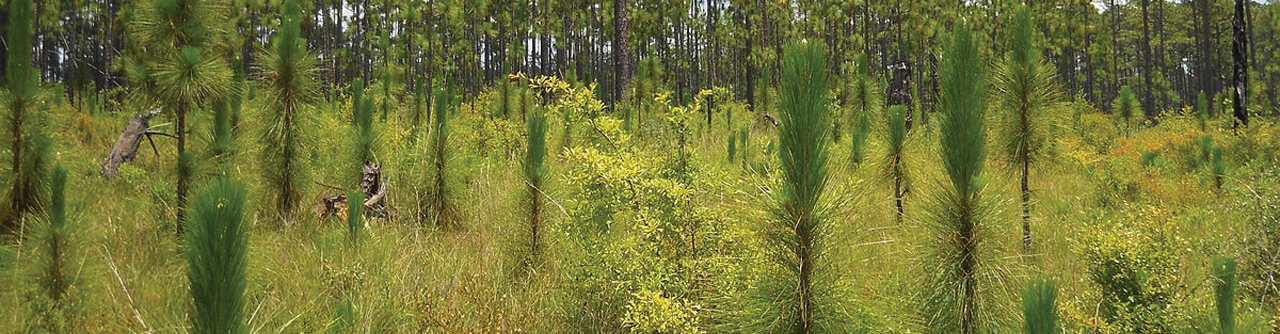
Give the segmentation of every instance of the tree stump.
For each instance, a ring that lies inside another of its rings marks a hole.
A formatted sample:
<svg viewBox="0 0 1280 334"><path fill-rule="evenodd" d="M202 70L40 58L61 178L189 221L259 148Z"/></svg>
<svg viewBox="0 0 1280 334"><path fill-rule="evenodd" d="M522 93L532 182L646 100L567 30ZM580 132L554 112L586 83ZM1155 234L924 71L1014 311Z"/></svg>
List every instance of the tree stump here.
<svg viewBox="0 0 1280 334"><path fill-rule="evenodd" d="M126 125L123 132L115 143L107 158L102 165L101 174L108 178L113 178L117 173L120 166L124 163L132 160L136 157L140 144L145 136L150 141L150 135L161 133L150 132L149 120L162 112L158 108L151 111L134 115ZM152 142L153 150L155 149L154 142Z"/></svg>

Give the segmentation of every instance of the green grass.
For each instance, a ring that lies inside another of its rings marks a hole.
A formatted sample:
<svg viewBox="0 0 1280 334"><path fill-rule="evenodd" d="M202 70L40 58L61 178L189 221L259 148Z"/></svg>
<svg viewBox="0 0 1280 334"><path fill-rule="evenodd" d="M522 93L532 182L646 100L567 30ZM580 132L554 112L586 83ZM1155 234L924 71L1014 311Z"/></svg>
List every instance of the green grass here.
<svg viewBox="0 0 1280 334"><path fill-rule="evenodd" d="M429 126L412 135L410 114L396 111L381 125L384 152L395 152L383 168L391 185L390 219L369 219L357 249L350 244L346 220L320 218L308 209L334 190L307 186L299 195L303 209L287 223L273 213L274 194L254 172L267 166L253 158L237 159L228 172L244 176L248 215L244 318L250 333L348 332L337 327L348 322L358 333L477 332L566 332L576 324L565 322L568 306L581 302L568 293L580 290L562 278L573 272L565 260L577 257L565 228L582 199L560 146L564 123L557 117L548 123L548 140L543 266L534 275L516 275L509 256L516 236L528 230L528 214L518 193L527 187L519 158L476 153L477 121L485 115L465 104L449 125L454 130L456 201L463 229L454 231L415 222L415 189L426 188L420 177ZM1245 156L1275 146L1275 129L1265 117L1253 125L1256 137L1230 139L1210 124L1226 168L1219 193L1209 172L1184 168L1181 156L1198 153L1199 126L1195 117L1169 117L1159 127L1135 129L1128 138L1122 132L1065 130L1050 144L1029 185L1036 190L1036 245L1034 252L1008 257L1009 316L1019 317L1020 288L1039 276L1056 283L1058 323L1072 332L1117 332L1096 315L1100 295L1077 244L1085 232L1098 230L1086 217L1098 211L1120 216L1141 206L1164 212L1188 247L1178 259L1173 312L1178 329L1198 328L1194 320L1216 313L1210 257L1242 253L1253 212L1233 203L1251 203L1250 188L1275 187L1250 176L1275 165L1273 158ZM192 311L184 249L175 235L175 142L157 138L159 157L146 150L114 179L98 177L100 158L118 134L116 129L142 106L128 105L119 112L84 115L68 106L50 109L55 164L67 167L68 206L82 229L84 252L71 260L89 288L76 292L86 315L73 333L187 332ZM838 279L852 323L883 333L927 333L912 297L922 293L915 287L928 272L917 264L930 237L923 210L907 210L903 225L897 223L893 192L879 176L882 162L872 158L864 168L831 168L829 189L853 200L833 214L829 260L841 270ZM693 182L704 185L679 206L717 218L714 248L730 259L695 268L711 289L669 294L665 298L699 305L696 327L708 333L729 332L748 279L761 274L761 235L753 228L768 215L760 209L769 200L754 181L773 184L781 175L749 170L724 158L730 129L740 137L739 159L765 162L764 150L777 134L751 113L727 123L696 129L688 143ZM40 311L25 304L33 290L34 244L7 237L0 258L0 329L28 329ZM662 279L641 275L667 264L626 252L651 249L674 258L679 247L641 237L640 215L619 215L607 220L617 244L608 256L624 260L619 310L645 300L634 295L641 283ZM1013 250L1021 246L1019 183L1009 164L991 156L981 161L987 171L984 185L995 224L988 241ZM919 195L933 193L949 177L939 160L938 121L915 127L905 153ZM335 183L351 178L348 160L317 154L311 168L315 179ZM1105 172L1135 187L1137 195L1119 207L1099 204ZM1251 283L1242 273L1236 319L1273 319L1275 307L1260 304L1244 292ZM594 137L592 126L581 121L574 148L610 145ZM320 138L312 146L319 152L340 152L349 147L346 138ZM343 113L323 112L316 116L321 128L341 128L349 124ZM1172 167L1140 168L1143 151L1167 156ZM1117 128L1110 117L1093 111L1082 116L1081 124L1103 124L1096 129ZM852 150L840 146L830 149L831 166L846 165ZM668 111L657 108L639 126L661 128ZM866 141L867 152L886 152L887 144L873 136ZM646 156L661 156L662 144L635 145ZM262 148L243 144L236 156L255 157ZM193 124L214 125L211 113L193 115ZM245 99L245 111L264 107L263 98ZM260 124L262 115L248 113L240 124ZM197 172L194 185L207 183L213 176ZM661 162L636 161L644 169L658 169ZM665 140L657 129L645 141ZM486 110L491 100L480 100L477 109ZM335 311L349 302L351 312ZM625 314L613 314L621 325Z"/></svg>

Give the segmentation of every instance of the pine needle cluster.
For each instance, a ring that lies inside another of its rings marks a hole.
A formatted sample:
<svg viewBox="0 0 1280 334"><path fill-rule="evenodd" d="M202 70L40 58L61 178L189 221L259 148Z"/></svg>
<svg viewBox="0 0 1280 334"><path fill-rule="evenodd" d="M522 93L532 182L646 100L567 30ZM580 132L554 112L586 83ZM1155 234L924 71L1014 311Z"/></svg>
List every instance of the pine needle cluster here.
<svg viewBox="0 0 1280 334"><path fill-rule="evenodd" d="M1058 326L1056 308L1057 287L1053 282L1042 279L1029 282L1023 292L1023 312L1025 323L1024 333L1031 334L1056 334L1062 332Z"/></svg>
<svg viewBox="0 0 1280 334"><path fill-rule="evenodd" d="M196 333L248 333L244 317L247 252L247 218L245 214L245 192L243 186L223 176L199 192L190 209L186 238L187 244L186 255L188 262L188 278L194 303L191 315L191 332Z"/></svg>
<svg viewBox="0 0 1280 334"><path fill-rule="evenodd" d="M848 100L853 109L850 119L851 129L851 160L853 164L860 165L865 159L867 145L866 141L871 131L871 120L873 116L879 114L880 109L884 102L883 93L876 80L870 75L868 61L865 54L860 54L855 64L856 72L850 92Z"/></svg>

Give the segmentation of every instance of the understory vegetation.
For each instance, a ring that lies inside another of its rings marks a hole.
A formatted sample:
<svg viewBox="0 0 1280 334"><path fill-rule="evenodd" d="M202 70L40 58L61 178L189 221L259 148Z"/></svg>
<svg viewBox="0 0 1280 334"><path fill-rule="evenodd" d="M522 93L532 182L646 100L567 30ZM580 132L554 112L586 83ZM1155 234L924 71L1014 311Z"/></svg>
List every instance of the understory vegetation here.
<svg viewBox="0 0 1280 334"><path fill-rule="evenodd" d="M947 333L1280 333L1280 125L1260 101L1244 127L1210 93L1155 111L1128 85L1109 93L1106 106L1064 92L1042 52L1035 9L1016 6L999 36L973 21L939 29L936 77L905 85L867 53L833 51L816 39L792 39L736 83L689 86L679 68L643 55L615 93L578 72L504 70L491 81L468 87L463 75L408 78L407 63L376 63L369 80L321 84L327 59L313 55L305 35L307 4L286 0L269 19L276 27L251 76L232 69L242 48L224 46L236 29L182 10L217 11L220 3L195 0L147 0L129 39L168 47L125 68L135 80L109 107L72 103L64 85L41 80L20 52L10 52L0 106L5 108L0 154L14 169L0 176L4 233L0 246L0 333L21 333ZM162 110L132 146L136 153L109 178L104 162L135 115ZM31 0L12 0L7 47L31 49ZM383 49L395 48L392 32L369 32Z"/></svg>

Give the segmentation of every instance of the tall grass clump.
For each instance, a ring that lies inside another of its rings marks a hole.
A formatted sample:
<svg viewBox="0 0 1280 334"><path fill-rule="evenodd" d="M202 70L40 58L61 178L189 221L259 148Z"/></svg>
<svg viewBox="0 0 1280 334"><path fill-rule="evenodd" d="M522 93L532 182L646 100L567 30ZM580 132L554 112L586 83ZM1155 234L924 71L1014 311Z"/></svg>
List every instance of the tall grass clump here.
<svg viewBox="0 0 1280 334"><path fill-rule="evenodd" d="M1140 107L1134 92L1127 85L1122 87L1119 95L1113 103L1113 113L1122 120L1127 135L1132 124L1132 120L1137 113Z"/></svg>
<svg viewBox="0 0 1280 334"><path fill-rule="evenodd" d="M1027 284L1023 292L1023 314L1025 322L1024 333L1029 334L1056 334L1061 332L1057 320L1056 305L1057 287L1053 282L1042 279L1038 279Z"/></svg>
<svg viewBox="0 0 1280 334"><path fill-rule="evenodd" d="M878 114L884 98L882 91L878 86L878 82L869 73L868 62L865 54L861 54L857 57L855 78L853 81L853 85L850 89L849 102L853 109L850 121L851 136L851 162L856 165L860 165L864 160L866 152L866 141L871 131L871 117Z"/></svg>
<svg viewBox="0 0 1280 334"><path fill-rule="evenodd" d="M1026 6L1019 6L1010 33L1013 39L1012 47L999 70L997 86L999 90L999 104L1004 112L1000 126L1002 146L1001 153L1021 171L1021 183L1023 243L1024 250L1029 250L1032 242L1031 221L1031 190L1029 186L1030 166L1041 157L1047 134L1043 119L1048 108L1055 98L1052 67L1042 62L1033 42L1034 26L1032 15Z"/></svg>
<svg viewBox="0 0 1280 334"><path fill-rule="evenodd" d="M34 7L31 0L15 0L9 3L10 23L8 27L7 77L9 86L8 113L5 118L11 141L10 151L12 168L8 177L11 188L9 195L9 209L10 217L0 217L6 221L4 225L10 228L15 227L18 219L38 208L40 200L39 189L44 185L50 144L41 128L37 113L33 107L38 86L39 77L31 63Z"/></svg>
<svg viewBox="0 0 1280 334"><path fill-rule="evenodd" d="M969 334L999 332L1009 328L1007 317L1001 308L1008 303L1000 299L1009 294L1002 290L1003 270L993 262L999 257L993 252L992 229L986 224L992 206L983 201L982 190L985 184L982 174L985 154L985 131L984 126L986 101L984 65L979 53L980 47L967 26L961 26L953 35L942 65L940 107L941 158L950 183L941 185L926 213L925 221L932 239L922 249L926 276L920 307L928 332Z"/></svg>
<svg viewBox="0 0 1280 334"><path fill-rule="evenodd" d="M449 170L449 142L450 138L449 111L455 103L452 88L442 89L437 90L435 101L433 120L434 122L425 154L426 176L428 189L423 207L426 221L434 222L438 227L454 228L457 223L457 209L453 200L453 193L448 180Z"/></svg>
<svg viewBox="0 0 1280 334"><path fill-rule="evenodd" d="M1212 263L1213 267L1213 274L1216 280L1214 288L1218 321L1219 334L1234 334L1236 326L1235 317L1235 290L1237 285L1236 278L1236 264L1234 259L1218 257L1213 259Z"/></svg>
<svg viewBox="0 0 1280 334"><path fill-rule="evenodd" d="M300 35L301 12L298 5L292 1L284 3L282 11L282 26L274 39L274 52L268 53L263 61L266 77L270 84L271 92L268 96L269 105L263 147L264 172L275 201L276 209L282 216L290 216L298 206L310 175L308 150L314 140L313 121L310 108L315 89L316 60L306 52L305 45Z"/></svg>
<svg viewBox="0 0 1280 334"><path fill-rule="evenodd" d="M245 213L245 194L244 187L228 178L224 177L215 181L200 192L194 202L187 222L186 253L188 264L188 275L193 303L191 315L191 333L247 333L248 329L244 318L247 253L247 217Z"/></svg>
<svg viewBox="0 0 1280 334"><path fill-rule="evenodd" d="M907 131L906 126L906 108L900 105L891 106L887 117L886 143L887 149L884 166L883 175L886 180L892 183L897 212L896 218L898 223L902 222L905 216L903 199L908 185L908 175L904 161L905 145Z"/></svg>
<svg viewBox="0 0 1280 334"><path fill-rule="evenodd" d="M772 269L758 285L759 293L755 313L747 317L756 322L750 324L748 332L793 333L817 333L834 331L846 324L839 318L844 311L836 304L834 275L836 270L828 260L829 251L827 242L831 231L831 212L824 193L828 180L829 110L827 104L827 77L824 52L819 45L811 43L791 43L784 49L780 120L785 125L778 128L782 182L780 191L774 191L776 202L771 211L771 217L764 226Z"/></svg>

